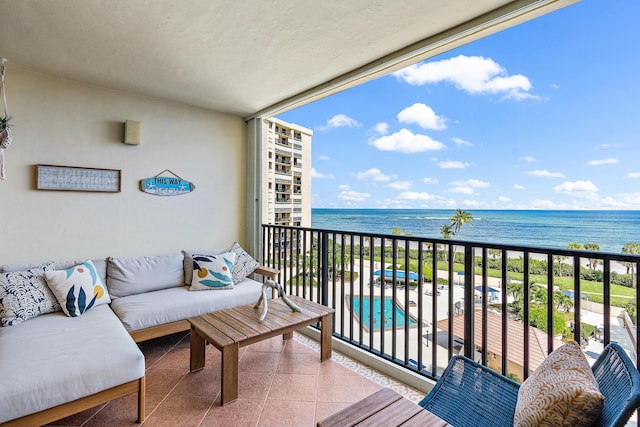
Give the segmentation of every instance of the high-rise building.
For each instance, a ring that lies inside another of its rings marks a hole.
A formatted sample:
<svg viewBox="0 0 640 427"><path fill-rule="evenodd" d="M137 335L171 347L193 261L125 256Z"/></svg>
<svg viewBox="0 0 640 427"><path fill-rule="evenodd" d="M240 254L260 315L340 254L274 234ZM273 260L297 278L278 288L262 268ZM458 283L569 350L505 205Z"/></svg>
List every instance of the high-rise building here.
<svg viewBox="0 0 640 427"><path fill-rule="evenodd" d="M263 154L264 162L262 170L262 223L267 224L311 227L311 145L313 132L309 129L273 118L263 120Z"/></svg>

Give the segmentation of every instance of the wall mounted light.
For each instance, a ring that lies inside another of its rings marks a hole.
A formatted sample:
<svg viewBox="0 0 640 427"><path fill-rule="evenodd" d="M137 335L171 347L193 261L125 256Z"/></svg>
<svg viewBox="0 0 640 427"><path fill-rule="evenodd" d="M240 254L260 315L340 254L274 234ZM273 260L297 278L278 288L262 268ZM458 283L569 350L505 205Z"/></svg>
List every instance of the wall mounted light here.
<svg viewBox="0 0 640 427"><path fill-rule="evenodd" d="M138 121L127 120L125 123L124 144L133 145L140 145L140 122Z"/></svg>

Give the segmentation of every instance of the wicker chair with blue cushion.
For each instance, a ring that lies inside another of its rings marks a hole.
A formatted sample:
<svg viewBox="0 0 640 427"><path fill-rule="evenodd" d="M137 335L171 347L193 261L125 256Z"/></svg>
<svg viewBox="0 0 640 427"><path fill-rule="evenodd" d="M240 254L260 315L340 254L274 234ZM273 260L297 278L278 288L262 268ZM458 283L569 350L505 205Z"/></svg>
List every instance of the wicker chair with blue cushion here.
<svg viewBox="0 0 640 427"><path fill-rule="evenodd" d="M519 384L463 356L454 356L436 384L419 405L455 426L513 426L515 410L518 398ZM604 408L594 426L624 426L632 414L640 405L640 375L631 360L620 346L611 342L602 352L592 367L592 371L598 384L600 392L604 397Z"/></svg>

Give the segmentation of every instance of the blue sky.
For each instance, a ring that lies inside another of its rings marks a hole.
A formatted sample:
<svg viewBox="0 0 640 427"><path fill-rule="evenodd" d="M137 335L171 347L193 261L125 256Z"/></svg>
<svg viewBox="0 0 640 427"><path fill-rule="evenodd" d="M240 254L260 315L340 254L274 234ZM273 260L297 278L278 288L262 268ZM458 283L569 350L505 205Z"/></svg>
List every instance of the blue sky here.
<svg viewBox="0 0 640 427"><path fill-rule="evenodd" d="M278 116L282 120L312 129L313 207L394 208L531 209L640 209L640 49L639 0L584 0L576 4L438 56L405 69Z"/></svg>

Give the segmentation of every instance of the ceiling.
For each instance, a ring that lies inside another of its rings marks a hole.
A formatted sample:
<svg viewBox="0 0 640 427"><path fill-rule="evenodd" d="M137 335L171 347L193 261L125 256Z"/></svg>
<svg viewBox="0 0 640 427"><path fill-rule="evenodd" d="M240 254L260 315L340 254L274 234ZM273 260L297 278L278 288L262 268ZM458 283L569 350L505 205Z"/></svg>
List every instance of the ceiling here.
<svg viewBox="0 0 640 427"><path fill-rule="evenodd" d="M15 67L107 88L170 100L243 117L275 113L343 89L445 51L523 21L573 3L578 0L325 0L321 1L301 0L180 0L0 0L0 56L7 59L7 75Z"/></svg>

